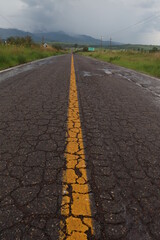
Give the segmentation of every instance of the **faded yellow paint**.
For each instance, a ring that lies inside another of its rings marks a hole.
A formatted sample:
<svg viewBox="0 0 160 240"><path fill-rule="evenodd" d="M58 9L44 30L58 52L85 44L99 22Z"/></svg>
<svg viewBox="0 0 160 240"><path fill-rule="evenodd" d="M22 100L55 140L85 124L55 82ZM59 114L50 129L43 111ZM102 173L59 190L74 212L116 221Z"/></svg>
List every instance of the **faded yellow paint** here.
<svg viewBox="0 0 160 240"><path fill-rule="evenodd" d="M69 103L68 114L67 131L66 136L67 140L65 156L66 158L66 169L63 174L63 190L62 194L61 215L65 218L60 224L61 229L60 232L60 240L64 239L71 240L83 240L87 239L87 232L90 232L90 234L94 235L92 217L90 204L89 189L86 168L83 138L80 119L78 99L76 82L74 66L74 60L72 55L71 69L70 88Z"/></svg>

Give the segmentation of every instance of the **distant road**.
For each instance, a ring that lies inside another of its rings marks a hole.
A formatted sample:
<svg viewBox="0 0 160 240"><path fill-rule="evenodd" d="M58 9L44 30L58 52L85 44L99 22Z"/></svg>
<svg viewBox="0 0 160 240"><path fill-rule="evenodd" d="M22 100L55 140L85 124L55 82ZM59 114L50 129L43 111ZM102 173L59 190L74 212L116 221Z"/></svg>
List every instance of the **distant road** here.
<svg viewBox="0 0 160 240"><path fill-rule="evenodd" d="M109 239L136 240L160 240L160 120L160 80L120 67L77 55L72 59L71 55L49 58L42 63L34 63L26 67L17 69L7 72L0 73L0 223L0 239L8 240L15 239L40 239L44 240L69 239L86 239L105 240Z"/></svg>

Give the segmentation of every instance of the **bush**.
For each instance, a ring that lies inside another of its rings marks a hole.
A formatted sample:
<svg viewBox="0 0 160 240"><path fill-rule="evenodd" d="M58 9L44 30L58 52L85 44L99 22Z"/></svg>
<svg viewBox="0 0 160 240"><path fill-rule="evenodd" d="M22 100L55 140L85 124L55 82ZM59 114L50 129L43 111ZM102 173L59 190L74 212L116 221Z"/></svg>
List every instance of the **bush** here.
<svg viewBox="0 0 160 240"><path fill-rule="evenodd" d="M88 52L88 47L86 46L83 47L83 52Z"/></svg>

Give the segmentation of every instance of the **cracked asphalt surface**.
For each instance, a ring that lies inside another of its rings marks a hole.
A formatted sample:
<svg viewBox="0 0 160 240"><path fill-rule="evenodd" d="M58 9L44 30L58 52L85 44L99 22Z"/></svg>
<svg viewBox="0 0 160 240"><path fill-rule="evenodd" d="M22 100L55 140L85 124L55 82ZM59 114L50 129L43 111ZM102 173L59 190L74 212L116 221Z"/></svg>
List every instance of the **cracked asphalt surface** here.
<svg viewBox="0 0 160 240"><path fill-rule="evenodd" d="M160 240L160 234L160 101L159 97L160 81L156 79L122 68L95 60L76 55L74 57L80 116L83 138L87 176L87 180L89 184L89 191L93 225L95 237L88 235L87 239L112 240L116 239L129 240ZM62 197L64 190L63 172L68 168L65 153L67 145L66 139L69 99L71 64L71 55L56 57L43 64L19 72L5 80L3 73L3 80L0 84L0 239L7 240L15 240L44 239L55 240L60 238L61 221L63 221L61 206L63 202ZM80 170L75 170L75 174L80 177ZM76 225L80 224L76 221L74 234L76 235ZM81 204L77 201L81 208Z"/></svg>
<svg viewBox="0 0 160 240"><path fill-rule="evenodd" d="M62 172L65 167L64 150L65 152L65 139L68 103L70 72L70 55L65 57L53 58L51 63L20 74L0 83L0 157L1 158L0 165L0 239L58 239L59 233L60 210L62 186Z"/></svg>

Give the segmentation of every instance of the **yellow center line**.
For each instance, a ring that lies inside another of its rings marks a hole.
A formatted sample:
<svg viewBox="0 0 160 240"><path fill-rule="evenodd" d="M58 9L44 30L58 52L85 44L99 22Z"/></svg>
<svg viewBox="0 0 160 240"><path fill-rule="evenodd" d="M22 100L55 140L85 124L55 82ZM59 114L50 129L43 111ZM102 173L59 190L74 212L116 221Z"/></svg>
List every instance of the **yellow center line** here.
<svg viewBox="0 0 160 240"><path fill-rule="evenodd" d="M67 129L67 138L65 155L66 161L66 169L63 173L63 189L62 193L61 214L63 216L63 220L60 223L60 235L59 239L76 240L84 240L89 238L86 236L93 236L94 233L93 228L91 209L90 205L89 188L86 169L85 157L83 139L80 119L79 110L76 81L73 56L72 54L71 69L70 88L69 101Z"/></svg>

